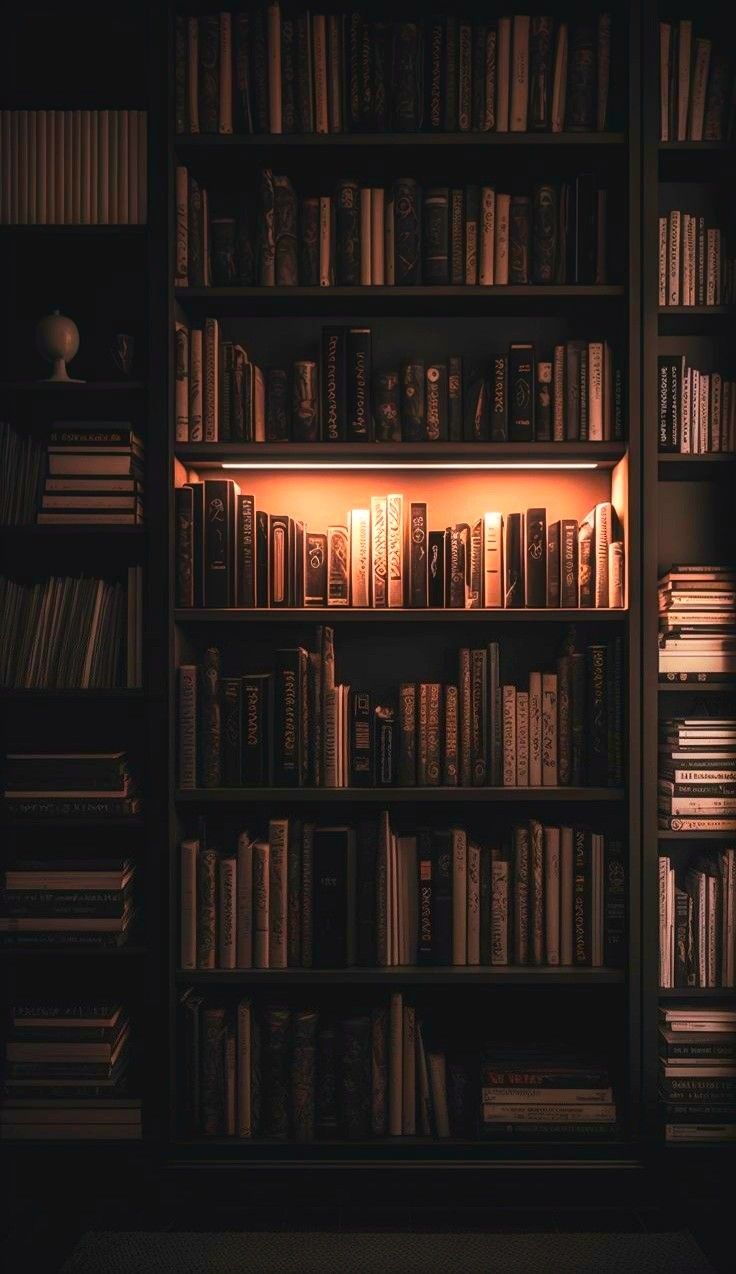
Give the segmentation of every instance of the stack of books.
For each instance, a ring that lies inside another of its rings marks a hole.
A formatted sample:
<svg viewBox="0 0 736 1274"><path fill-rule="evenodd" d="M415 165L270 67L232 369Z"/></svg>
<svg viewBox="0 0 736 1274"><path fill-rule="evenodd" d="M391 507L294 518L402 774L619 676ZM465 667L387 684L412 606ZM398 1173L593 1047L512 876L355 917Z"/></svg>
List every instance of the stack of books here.
<svg viewBox="0 0 736 1274"><path fill-rule="evenodd" d="M4 796L5 810L10 817L47 818L87 818L91 820L132 816L140 812L140 807L135 778L130 771L125 752L77 754L7 754L4 765Z"/></svg>
<svg viewBox="0 0 736 1274"><path fill-rule="evenodd" d="M660 937L660 984L663 988L706 987L734 987L736 983L736 932L734 925L736 906L736 850L729 848L713 854L703 854L679 870L668 856L659 856Z"/></svg>
<svg viewBox="0 0 736 1274"><path fill-rule="evenodd" d="M34 523L41 499L45 469L45 447L41 441L26 430L19 430L10 422L0 421L0 469L5 479L0 490L0 526L26 525Z"/></svg>
<svg viewBox="0 0 736 1274"><path fill-rule="evenodd" d="M42 525L53 524L138 525L143 519L144 447L132 425L119 422L57 422L51 426L48 442L48 469L38 521Z"/></svg>
<svg viewBox="0 0 736 1274"><path fill-rule="evenodd" d="M387 20L358 12L311 14L271 0L246 11L177 17L175 56L175 120L178 133L286 133L456 131L603 131L608 123L612 22L608 11L570 22L545 16L522 14L471 21L453 13L411 21Z"/></svg>
<svg viewBox="0 0 736 1274"><path fill-rule="evenodd" d="M541 1140L545 1138L592 1139L612 1136L616 1125L616 1104L607 1068L597 1063L581 1063L579 1056L556 1055L550 1050L494 1046L481 1060L481 1130L484 1137L509 1140Z"/></svg>
<svg viewBox="0 0 736 1274"><path fill-rule="evenodd" d="M361 1141L389 1136L469 1137L475 1116L470 1107L471 1076L467 1064L438 1047L436 1034L399 992L371 1007L325 1014L309 1007L280 1004L257 1006L244 999L231 1010L211 1003L189 990L182 1001L186 1108L187 1121L193 1135L259 1137L302 1142L346 1140Z"/></svg>
<svg viewBox="0 0 736 1274"><path fill-rule="evenodd" d="M736 571L722 566L677 564L660 579L658 588L659 606L659 672L661 680L705 682L731 678L736 674Z"/></svg>
<svg viewBox="0 0 736 1274"><path fill-rule="evenodd" d="M660 307L731 305L734 299L735 259L732 252L726 250L729 243L726 232L703 215L675 209L659 218L659 289L658 302Z"/></svg>
<svg viewBox="0 0 736 1274"><path fill-rule="evenodd" d="M699 454L733 452L736 448L736 383L715 370L706 371L688 365L686 355L667 354L658 356L658 433L660 453Z"/></svg>
<svg viewBox="0 0 736 1274"><path fill-rule="evenodd" d="M397 178L390 187L362 185L354 179L339 180L334 196L312 194L313 185L299 196L289 177L262 170L256 182L257 195L238 194L226 202L208 195L182 166L177 169L177 250L175 283L180 286L346 287L371 286L423 286L590 285L607 283L607 190L597 188L593 175L581 173L570 181L524 187L524 193L503 193L492 183L466 187L420 186L414 178Z"/></svg>
<svg viewBox="0 0 736 1274"><path fill-rule="evenodd" d="M127 567L127 585L95 578L52 577L30 585L0 576L0 613L5 639L0 656L0 685L25 689L48 688L67 689L140 688L142 677L142 566Z"/></svg>
<svg viewBox="0 0 736 1274"><path fill-rule="evenodd" d="M263 836L242 832L233 851L221 853L203 840L188 839L181 843L181 965L182 969L382 966L618 966L624 961L626 865L622 842L581 827L552 827L535 820L508 829L491 845L458 826L397 834L386 812L353 826L323 826L293 818L271 818Z"/></svg>
<svg viewBox="0 0 736 1274"><path fill-rule="evenodd" d="M127 940L135 914L132 888L135 870L130 860L111 860L25 859L7 868L4 874L4 886L0 908L0 941L5 945L35 945L60 944L79 947L122 946Z"/></svg>
<svg viewBox="0 0 736 1274"><path fill-rule="evenodd" d="M515 443L622 440L624 436L623 369L608 341L579 339L547 345L524 340L492 350L487 358L471 358L452 351L437 356L421 351L383 368L374 358L374 331L365 326L332 325L321 330L321 348L308 350L290 365L261 368L242 344L223 339L218 319L205 317L203 326L189 328L181 318L176 323L176 442L356 443L511 442Z"/></svg>
<svg viewBox="0 0 736 1274"><path fill-rule="evenodd" d="M685 1008L659 1008L660 1032L659 1092L663 1110L665 1140L669 1142L703 1142L736 1140L736 1009L689 1006Z"/></svg>
<svg viewBox="0 0 736 1274"><path fill-rule="evenodd" d="M682 18L679 22L663 21L659 23L660 49L660 141L667 142L733 140L735 122L733 92L733 65L722 31L715 39L693 33L693 20Z"/></svg>
<svg viewBox="0 0 736 1274"><path fill-rule="evenodd" d="M231 478L187 482L176 488L177 605L184 607L359 607L476 609L481 608L621 608L625 603L625 561L623 531L611 502L599 502L580 520L564 518L548 522L546 507L505 514L492 510L475 517L468 509L458 510L462 520L443 529L432 529L428 503L406 500L402 493L366 496L366 507L347 510L344 523L316 529L297 516L272 514L256 507L255 495L244 494Z"/></svg>
<svg viewBox="0 0 736 1274"><path fill-rule="evenodd" d="M504 673L512 651L496 641L481 649L460 648L448 681L404 682L378 695L368 686L352 687L336 680L334 630L326 624L317 630L314 651L301 647L277 650L268 662L271 671L224 676L220 649L209 646L200 665L186 664L179 668L179 786L183 788L259 786L314 787L485 787L621 786L623 780L623 645L620 638L576 650L573 637L551 671L530 671L517 688Z"/></svg>
<svg viewBox="0 0 736 1274"><path fill-rule="evenodd" d="M706 831L727 832L736 831L736 797L728 791L736 780L736 718L697 717L669 719L660 721L658 801L660 829L676 831Z"/></svg>
<svg viewBox="0 0 736 1274"><path fill-rule="evenodd" d="M26 1003L14 1005L4 1048L3 1100L0 1109L0 1139L138 1139L142 1134L140 1099L125 1095L130 1051L130 1023L121 1005Z"/></svg>
<svg viewBox="0 0 736 1274"><path fill-rule="evenodd" d="M0 110L0 165L2 170L0 224L38 225L145 224L147 213L147 112L139 110L21 110Z"/></svg>

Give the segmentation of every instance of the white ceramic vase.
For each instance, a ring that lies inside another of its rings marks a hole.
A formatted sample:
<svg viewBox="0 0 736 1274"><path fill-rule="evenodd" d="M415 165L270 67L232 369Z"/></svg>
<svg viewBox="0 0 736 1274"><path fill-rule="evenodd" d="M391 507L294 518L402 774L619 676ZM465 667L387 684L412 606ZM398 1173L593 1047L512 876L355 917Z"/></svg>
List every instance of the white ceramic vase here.
<svg viewBox="0 0 736 1274"><path fill-rule="evenodd" d="M79 349L79 331L73 320L61 314L58 309L40 320L36 329L36 342L39 353L48 361L52 363L52 374L45 379L49 382L70 383L84 383L78 378L71 378L68 374L66 364L74 358Z"/></svg>

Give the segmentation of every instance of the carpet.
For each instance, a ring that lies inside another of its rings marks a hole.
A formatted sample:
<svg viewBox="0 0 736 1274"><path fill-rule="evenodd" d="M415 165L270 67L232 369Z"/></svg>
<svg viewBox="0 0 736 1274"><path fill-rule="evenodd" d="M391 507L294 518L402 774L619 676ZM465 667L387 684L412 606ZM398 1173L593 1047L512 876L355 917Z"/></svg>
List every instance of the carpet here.
<svg viewBox="0 0 736 1274"><path fill-rule="evenodd" d="M689 1233L619 1234L598 1233L508 1234L486 1233L437 1234L425 1233L201 1233L139 1232L90 1232L84 1235L61 1274L318 1274L415 1274L452 1270L462 1274L537 1274L546 1270L558 1270L567 1274L713 1274L712 1268Z"/></svg>

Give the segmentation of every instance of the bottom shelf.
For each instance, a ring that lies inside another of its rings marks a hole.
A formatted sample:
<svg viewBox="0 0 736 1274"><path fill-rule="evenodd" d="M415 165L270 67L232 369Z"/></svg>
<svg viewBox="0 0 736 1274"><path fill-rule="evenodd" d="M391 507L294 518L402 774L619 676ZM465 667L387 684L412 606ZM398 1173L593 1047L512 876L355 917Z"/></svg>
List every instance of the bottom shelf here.
<svg viewBox="0 0 736 1274"><path fill-rule="evenodd" d="M401 1163L422 1161L479 1163L497 1158L568 1159L580 1158L607 1160L636 1159L638 1152L635 1143L620 1136L561 1140L463 1139L449 1138L443 1139L401 1136L349 1142L343 1140L300 1143L258 1139L253 1140L223 1137L175 1139L172 1146L179 1157L200 1160L215 1158L252 1163L294 1164L340 1162Z"/></svg>

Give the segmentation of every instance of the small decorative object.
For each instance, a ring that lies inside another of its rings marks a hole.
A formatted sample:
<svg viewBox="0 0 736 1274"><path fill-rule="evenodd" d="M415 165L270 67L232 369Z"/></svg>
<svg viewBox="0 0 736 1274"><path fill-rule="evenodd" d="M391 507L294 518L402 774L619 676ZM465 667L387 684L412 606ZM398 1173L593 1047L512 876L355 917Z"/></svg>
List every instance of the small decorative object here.
<svg viewBox="0 0 736 1274"><path fill-rule="evenodd" d="M79 346L79 331L73 320L62 315L58 309L40 320L36 329L36 341L38 350L42 357L53 364L53 370L51 376L45 379L50 382L69 383L85 383L78 378L72 378L68 375L66 364L76 356Z"/></svg>
<svg viewBox="0 0 736 1274"><path fill-rule="evenodd" d="M126 377L131 377L135 352L135 338L127 333L118 333L113 336L110 349L114 366Z"/></svg>

